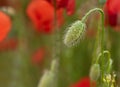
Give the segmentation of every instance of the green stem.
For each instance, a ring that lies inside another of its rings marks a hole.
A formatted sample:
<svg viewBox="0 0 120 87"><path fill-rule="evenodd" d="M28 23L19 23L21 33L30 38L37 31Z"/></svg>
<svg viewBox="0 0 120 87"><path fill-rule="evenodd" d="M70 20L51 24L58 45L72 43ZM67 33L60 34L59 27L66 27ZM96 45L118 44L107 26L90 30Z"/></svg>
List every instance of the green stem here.
<svg viewBox="0 0 120 87"><path fill-rule="evenodd" d="M101 52L103 55L104 47L104 13L102 9L98 8L95 8L91 10L87 13L85 15L82 19L82 22L85 22L88 16L92 13L96 11L100 12L102 19L102 24L101 22L102 26L102 30L101 43Z"/></svg>
<svg viewBox="0 0 120 87"><path fill-rule="evenodd" d="M104 13L102 9L98 8L95 8L91 10L87 13L85 15L82 19L81 21L84 23L89 15L94 12L97 11L101 14L101 17L102 21L101 22L102 26L101 35L101 51L102 55L101 53L102 59L102 64L100 65L104 65ZM101 81L102 83L102 79L104 76L104 68L105 67L101 66L101 70L102 68L101 73Z"/></svg>
<svg viewBox="0 0 120 87"><path fill-rule="evenodd" d="M57 11L56 0L53 0L54 8L55 9L54 12L54 30L55 28L53 39L54 40L53 43L53 59L57 59L58 61L59 57L58 59L59 53L59 31L57 23L57 13L56 15ZM57 50L56 51L56 49L57 49Z"/></svg>
<svg viewBox="0 0 120 87"><path fill-rule="evenodd" d="M54 70L56 75L56 79L54 87L58 87L59 81L58 83L59 79L59 72L58 74L59 69L60 55L60 34L57 21L57 6L56 2L57 4L56 0L53 0L54 10L54 29L53 42L53 60L54 60L59 64L55 64L58 66L54 66L55 70Z"/></svg>
<svg viewBox="0 0 120 87"><path fill-rule="evenodd" d="M108 52L107 50L102 53L104 54L108 54L108 60L110 60L111 56L109 50ZM102 55L101 53L100 53L97 58L96 61L97 64L99 60Z"/></svg>
<svg viewBox="0 0 120 87"><path fill-rule="evenodd" d="M97 50L101 47L99 47L100 45L100 37L99 39L100 35L100 30L101 32L100 23L102 21L99 21L98 25L99 23L98 28L98 30L96 35L94 48L93 51L94 51L92 55L93 58L92 63L93 65L96 61L96 57L97 58L99 54L97 53L101 52Z"/></svg>

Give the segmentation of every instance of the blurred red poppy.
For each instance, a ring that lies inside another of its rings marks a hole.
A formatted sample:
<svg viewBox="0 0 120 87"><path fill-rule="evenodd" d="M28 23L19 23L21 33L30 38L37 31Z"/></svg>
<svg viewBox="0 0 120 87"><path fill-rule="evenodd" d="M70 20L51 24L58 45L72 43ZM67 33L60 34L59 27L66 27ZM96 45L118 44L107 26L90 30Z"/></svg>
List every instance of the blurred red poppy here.
<svg viewBox="0 0 120 87"><path fill-rule="evenodd" d="M4 13L5 12L0 11L0 42L1 42L5 39L11 28L11 20L9 16Z"/></svg>
<svg viewBox="0 0 120 87"><path fill-rule="evenodd" d="M112 27L116 27L116 26L120 25L120 0L107 0L105 4L104 9L106 17L105 23L107 24L105 25L108 25Z"/></svg>
<svg viewBox="0 0 120 87"><path fill-rule="evenodd" d="M32 57L32 60L33 64L38 64L42 61L45 56L45 48L39 48L39 49L35 51Z"/></svg>
<svg viewBox="0 0 120 87"><path fill-rule="evenodd" d="M48 2L44 0L32 0L28 6L27 10L27 14L28 16L31 20L35 26L37 30L37 31L45 33L48 33L46 34L53 32L54 25L53 27L54 21L54 7ZM61 24L63 20L63 18L62 13L63 13L62 9L61 9L57 11L57 17L58 25L62 25Z"/></svg>
<svg viewBox="0 0 120 87"><path fill-rule="evenodd" d="M2 51L12 50L16 49L18 44L18 40L14 38L10 38L10 39L3 41L0 43L0 53L1 51L4 52Z"/></svg>
<svg viewBox="0 0 120 87"><path fill-rule="evenodd" d="M67 10L67 14L70 15L74 13L75 7L75 0L56 0L57 4L57 9L64 8ZM53 4L53 0L46 0L48 1Z"/></svg>
<svg viewBox="0 0 120 87"><path fill-rule="evenodd" d="M86 78L83 78L79 81L71 86L69 87L90 87L91 84L91 87L96 87L96 86L95 82L91 82L90 84L90 79L88 77L84 77Z"/></svg>

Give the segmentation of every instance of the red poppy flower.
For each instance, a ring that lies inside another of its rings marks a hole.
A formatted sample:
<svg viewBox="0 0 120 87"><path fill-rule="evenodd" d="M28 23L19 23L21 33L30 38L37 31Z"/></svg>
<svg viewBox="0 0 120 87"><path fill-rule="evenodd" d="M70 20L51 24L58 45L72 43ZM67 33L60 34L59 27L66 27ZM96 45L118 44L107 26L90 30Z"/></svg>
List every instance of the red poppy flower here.
<svg viewBox="0 0 120 87"><path fill-rule="evenodd" d="M11 21L10 17L1 11L0 12L0 42L4 40L9 32L11 28Z"/></svg>
<svg viewBox="0 0 120 87"><path fill-rule="evenodd" d="M79 82L76 83L69 87L90 87L90 79L88 77L84 77L86 78L82 78ZM95 84L95 82L93 82L91 83L92 87L96 87Z"/></svg>
<svg viewBox="0 0 120 87"><path fill-rule="evenodd" d="M32 0L28 6L27 11L27 13L29 17L35 26L38 31L41 32L45 33L49 33L53 32L53 29L54 25L53 27L54 21L54 9L53 5L52 5L48 2L44 0ZM58 23L61 23L57 25L61 25L62 20L63 20L62 14L63 10L62 12L61 9L57 11L58 14L57 15L58 19L57 17L58 21Z"/></svg>
<svg viewBox="0 0 120 87"><path fill-rule="evenodd" d="M33 64L38 64L42 61L45 56L45 49L43 48L38 48L40 49L36 50L32 57L32 60Z"/></svg>
<svg viewBox="0 0 120 87"><path fill-rule="evenodd" d="M33 0L35 1L31 1L29 5L28 4L27 13L29 17L32 21L38 31L48 33L51 31L53 24L54 12L54 8L51 6L53 5L51 5L47 2L43 0Z"/></svg>
<svg viewBox="0 0 120 87"><path fill-rule="evenodd" d="M117 22L120 20L119 16L120 18L120 0L107 0L105 4L104 9L106 16L106 22L105 20L106 24L107 25L108 25L112 27L117 27L115 26L120 25L120 22Z"/></svg>
<svg viewBox="0 0 120 87"><path fill-rule="evenodd" d="M67 14L70 15L74 13L75 7L75 0L56 0L57 4L57 9L64 8L67 10ZM53 3L53 0L46 0L49 1L51 3Z"/></svg>

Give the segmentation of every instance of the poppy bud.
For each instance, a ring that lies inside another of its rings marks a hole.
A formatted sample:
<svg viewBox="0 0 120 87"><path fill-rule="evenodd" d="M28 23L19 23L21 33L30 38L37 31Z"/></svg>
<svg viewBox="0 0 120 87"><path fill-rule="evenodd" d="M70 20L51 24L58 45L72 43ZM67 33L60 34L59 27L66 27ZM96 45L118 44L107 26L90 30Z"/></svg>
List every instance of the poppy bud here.
<svg viewBox="0 0 120 87"><path fill-rule="evenodd" d="M54 87L55 82L54 84L55 74L54 73L48 70L46 71L45 72L42 77L38 85L38 87Z"/></svg>
<svg viewBox="0 0 120 87"><path fill-rule="evenodd" d="M90 79L93 81L99 80L98 79L100 75L100 65L98 64L93 64L90 70L90 74L88 75L90 75Z"/></svg>
<svg viewBox="0 0 120 87"><path fill-rule="evenodd" d="M85 29L86 31L85 27L86 27L84 23L79 20L75 22L68 28L68 30L66 34L65 33L64 44L68 46L69 46L69 47L78 43L82 38L83 36L84 38Z"/></svg>

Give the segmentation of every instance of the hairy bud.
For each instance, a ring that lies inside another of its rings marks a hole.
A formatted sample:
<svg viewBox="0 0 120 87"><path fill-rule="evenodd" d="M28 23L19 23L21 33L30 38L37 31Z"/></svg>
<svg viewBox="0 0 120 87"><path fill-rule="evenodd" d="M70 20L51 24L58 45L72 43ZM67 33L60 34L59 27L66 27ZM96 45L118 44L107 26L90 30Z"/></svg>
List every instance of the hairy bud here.
<svg viewBox="0 0 120 87"><path fill-rule="evenodd" d="M78 43L84 35L86 29L84 28L86 27L84 23L79 20L75 22L68 28L68 30L66 34L65 33L64 44L68 46L69 46L69 47L74 45Z"/></svg>

